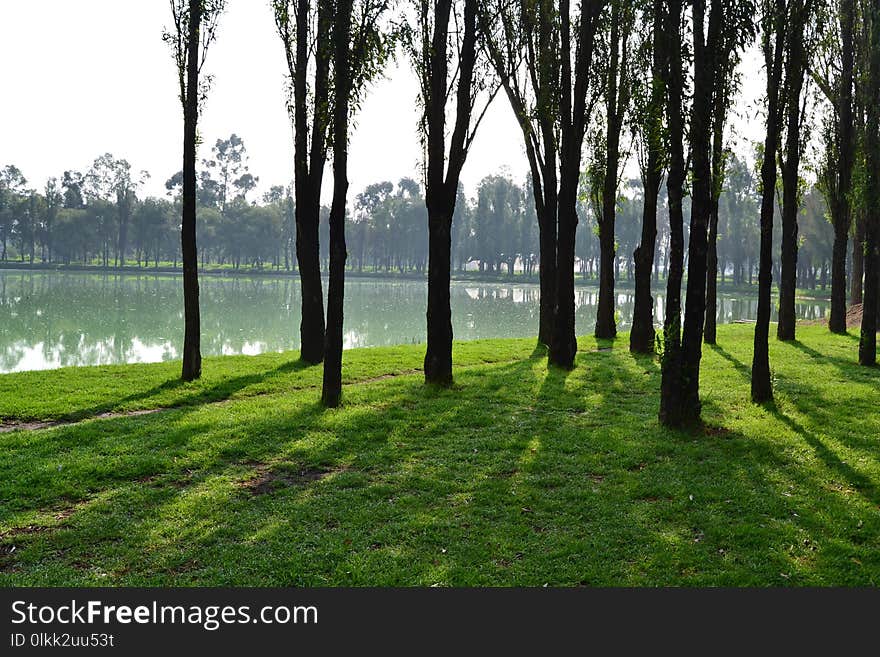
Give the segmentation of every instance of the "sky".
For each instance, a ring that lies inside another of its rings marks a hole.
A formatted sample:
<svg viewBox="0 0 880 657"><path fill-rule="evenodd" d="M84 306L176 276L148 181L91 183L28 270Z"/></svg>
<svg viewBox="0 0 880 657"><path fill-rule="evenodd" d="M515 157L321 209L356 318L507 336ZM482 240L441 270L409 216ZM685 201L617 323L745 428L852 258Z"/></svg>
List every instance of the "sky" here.
<svg viewBox="0 0 880 657"><path fill-rule="evenodd" d="M134 170L147 170L151 175L141 194L164 196L164 182L182 167L182 122L174 63L161 35L171 22L168 0L30 0L0 3L0 60L6 63L2 74L4 90L0 114L0 166L16 164L35 189L67 169L86 171L94 159L105 152L129 161ZM293 138L286 107L286 63L267 0L228 0L216 40L208 54L204 72L213 76L213 85L199 123L203 143L198 156L208 157L212 143L235 132L245 141L251 172L259 177L258 193L292 180ZM417 83L404 59L372 88L356 121L349 149L349 188L353 195L369 183L409 176L419 179ZM527 167L520 130L502 93L486 114L461 177L471 195L483 176L506 170L515 178L523 181ZM735 125L741 141L760 138L763 125L751 105L764 78L757 60L748 58L744 66L744 92L738 106L742 116Z"/></svg>

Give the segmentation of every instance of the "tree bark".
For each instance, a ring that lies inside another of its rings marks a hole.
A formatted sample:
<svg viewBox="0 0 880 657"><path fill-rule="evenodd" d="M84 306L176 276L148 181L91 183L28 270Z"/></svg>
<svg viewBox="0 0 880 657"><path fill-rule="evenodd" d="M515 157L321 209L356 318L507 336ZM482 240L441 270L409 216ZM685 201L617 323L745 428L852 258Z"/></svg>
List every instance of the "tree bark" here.
<svg viewBox="0 0 880 657"><path fill-rule="evenodd" d="M779 340L790 341L795 339L796 329L795 301L797 282L798 236L799 172L801 153L801 133L802 111L800 100L805 75L806 55L804 45L804 27L810 7L808 0L798 9L792 9L792 36L787 45L788 52L785 75L785 87L787 94L785 109L787 117L785 156L782 166L783 198L782 218L780 295L777 334Z"/></svg>
<svg viewBox="0 0 880 657"><path fill-rule="evenodd" d="M452 383L452 332L450 293L451 267L451 229L460 175L468 153L469 135L473 105L473 83L477 52L477 0L465 0L456 95L456 120L450 140L448 166L446 155L446 100L449 81L447 54L451 0L438 0L433 6L434 24L430 52L426 53L428 70L423 71L423 87L429 87L429 97L426 101L427 149L426 204L428 215L429 258L428 267L427 342L424 369L426 383L449 387Z"/></svg>
<svg viewBox="0 0 880 657"><path fill-rule="evenodd" d="M288 46L288 66L293 79L295 140L294 155L294 183L297 263L302 287L300 337L300 357L305 363L316 364L323 360L325 344L325 324L320 261L319 229L320 221L320 200L326 154L328 81L331 44L329 38L331 19L326 3L318 2L318 31L314 38L314 90L308 88L310 36L310 2L298 2L297 6L296 25L296 55L293 59ZM313 105L311 131L307 109L310 98Z"/></svg>
<svg viewBox="0 0 880 657"><path fill-rule="evenodd" d="M852 254L850 300L850 306L863 304L864 256L864 250L865 230L867 218L866 210L860 208L856 213L854 224L855 228L853 237Z"/></svg>
<svg viewBox="0 0 880 657"><path fill-rule="evenodd" d="M189 0L189 32L187 36L187 73L186 96L184 102L183 187L181 238L183 269L184 312L185 326L183 349L182 380L187 381L199 379L201 372L199 291L196 234L196 161L199 88L199 57L202 8L201 0Z"/></svg>
<svg viewBox="0 0 880 657"><path fill-rule="evenodd" d="M651 97L648 112L648 124L645 129L647 145L647 161L644 176L644 201L641 240L634 253L635 273L635 293L632 328L630 334L630 352L644 354L653 353L655 337L654 322L654 300L651 294L652 270L655 264L655 252L657 236L657 207L663 172L663 105L665 92L664 69L667 56L664 29L664 6L662 0L653 0L653 52Z"/></svg>
<svg viewBox="0 0 880 657"><path fill-rule="evenodd" d="M328 296L322 395L322 403L328 407L337 407L341 402L342 384L343 319L345 268L347 253L345 235L345 220L348 186L347 171L349 110L351 89L351 63L349 57L352 9L352 0L339 0L336 6L336 15L334 23L334 45L335 99L333 121L333 172L334 178L333 197L330 214L329 273Z"/></svg>
<svg viewBox="0 0 880 657"><path fill-rule="evenodd" d="M841 73L837 104L837 151L838 163L836 195L831 208L834 231L834 240L832 258L832 284L829 328L833 333L846 334L846 261L848 241L852 218L850 198L853 165L854 135L853 109L854 47L854 0L840 0L841 56Z"/></svg>
<svg viewBox="0 0 880 657"><path fill-rule="evenodd" d="M718 86L717 81L722 65L719 61L720 35L722 27L722 12L717 0L712 2L708 23L708 41L704 41L705 0L696 0L693 4L694 26L694 90L690 134L693 168L692 200L688 252L688 275L682 348L682 420L687 423L699 420L701 411L699 395L699 383L704 323L706 311L706 292L709 218L711 213L712 183L711 140L713 108L712 101Z"/></svg>
<svg viewBox="0 0 880 657"><path fill-rule="evenodd" d="M607 130L606 135L606 165L603 186L601 214L599 220L600 258L600 280L595 337L599 339L612 339L616 337L615 306L614 294L616 253L615 236L617 185L620 154L619 150L620 134L627 101L626 86L617 82L626 76L625 70L621 70L621 64L625 65L626 36L621 34L621 11L619 2L611 2L611 22L609 39L610 53L606 91L607 110L606 115Z"/></svg>
<svg viewBox="0 0 880 657"><path fill-rule="evenodd" d="M572 31L569 0L560 0L561 83L560 106L560 166L558 208L557 274L554 331L549 354L549 363L567 369L573 368L577 345L575 330L574 270L576 238L578 219L576 207L580 178L581 154L586 126L587 94L598 18L604 4L601 0L581 3L576 35L576 60L573 68L571 59Z"/></svg>
<svg viewBox="0 0 880 657"><path fill-rule="evenodd" d="M872 13L868 22L870 27L868 65L868 100L866 109L865 157L866 161L865 206L866 210L864 264L865 275L863 308L859 349L859 363L864 366L874 366L877 361L877 323L880 288L880 107L877 102L880 97L880 0L871 0L867 8Z"/></svg>
<svg viewBox="0 0 880 657"><path fill-rule="evenodd" d="M761 172L762 188L762 199L760 223L759 293L756 325L754 339L751 381L751 399L758 404L773 399L769 360L769 328L771 309L772 261L772 237L777 171L775 155L778 149L781 129L781 112L779 106L779 90L782 74L784 47L785 0L774 0L774 15L767 23L774 25L774 33L765 37L773 46L768 46L765 55L767 66L767 126Z"/></svg>
<svg viewBox="0 0 880 657"><path fill-rule="evenodd" d="M667 184L670 230L669 254L666 263L668 267L663 350L661 365L661 395L659 417L661 424L670 427L678 427L682 424L681 389L681 290L684 264L683 201L685 178L683 105L685 80L681 56L682 50L682 0L669 0L666 33L669 43L667 66L667 114L670 157Z"/></svg>

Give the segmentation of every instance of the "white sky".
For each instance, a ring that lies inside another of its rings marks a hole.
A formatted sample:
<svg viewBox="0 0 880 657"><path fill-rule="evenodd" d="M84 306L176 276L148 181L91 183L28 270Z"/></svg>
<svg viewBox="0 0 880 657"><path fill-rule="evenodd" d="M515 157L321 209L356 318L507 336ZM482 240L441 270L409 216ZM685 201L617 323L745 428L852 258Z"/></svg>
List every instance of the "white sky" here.
<svg viewBox="0 0 880 657"><path fill-rule="evenodd" d="M65 169L86 170L97 156L106 152L128 160L135 170L147 169L152 176L143 190L146 194L165 195L164 181L181 168L182 124L173 60L160 35L171 21L168 0L5 0L0 3L0 58L4 91L0 114L0 165L16 164L33 187L40 188L49 176L60 177ZM235 132L245 140L251 172L260 177L259 193L274 184L286 184L292 178L292 133L285 106L285 61L267 0L229 0L205 68L215 81L199 125L204 142L199 157L209 156L212 143ZM420 153L417 132L417 84L405 60L372 89L358 118L349 149L349 176L352 193L373 182L418 176ZM520 131L502 93L486 115L461 179L471 195L481 177L507 167L515 178L523 179L527 168ZM764 123L748 108L764 80L758 61L746 66L742 107L746 112L736 130L750 140L760 138Z"/></svg>

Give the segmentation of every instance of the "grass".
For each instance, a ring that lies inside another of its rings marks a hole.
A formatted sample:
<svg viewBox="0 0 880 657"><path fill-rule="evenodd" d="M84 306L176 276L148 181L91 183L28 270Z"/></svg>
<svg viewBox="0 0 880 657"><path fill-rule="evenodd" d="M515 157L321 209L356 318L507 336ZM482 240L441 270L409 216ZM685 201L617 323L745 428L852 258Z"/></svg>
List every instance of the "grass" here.
<svg viewBox="0 0 880 657"><path fill-rule="evenodd" d="M629 356L626 335L611 343L582 338L575 371L548 370L545 357L528 339L456 343L456 386L449 391L423 386L420 372L421 346L346 351L345 406L328 412L319 407L320 367L303 368L291 354L206 359L202 381L178 384L176 363L74 369L0 376L0 415L10 420L81 420L72 424L0 434L0 585L537 585L876 585L880 579L880 370L856 367L857 338L830 335L820 326L801 327L797 343L770 342L777 402L759 408L748 401L752 326L720 326L719 347L703 349L704 428L673 433L657 424L659 369L657 358ZM101 413L170 407L155 414L87 419Z"/></svg>

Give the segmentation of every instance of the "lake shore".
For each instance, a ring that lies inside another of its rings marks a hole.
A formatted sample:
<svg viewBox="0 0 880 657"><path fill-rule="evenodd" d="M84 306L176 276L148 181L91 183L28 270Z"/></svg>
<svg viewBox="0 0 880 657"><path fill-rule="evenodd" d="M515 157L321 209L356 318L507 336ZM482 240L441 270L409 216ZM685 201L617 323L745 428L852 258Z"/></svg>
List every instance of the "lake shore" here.
<svg viewBox="0 0 880 657"><path fill-rule="evenodd" d="M880 370L855 366L858 337L830 335L822 326L803 326L795 343L770 342L776 402L759 407L748 402L753 327L729 324L718 328L719 347L704 347L702 387L704 425L688 431L668 431L657 424L659 365L656 357L630 357L625 333L612 343L582 337L574 372L551 369L532 338L455 343L456 386L448 391L422 385L421 345L352 350L344 354L344 406L330 412L319 407L321 368L302 366L295 353L205 358L203 379L186 385L178 380L179 362L67 369L0 375L0 414L5 422L61 422L58 426L0 433L0 582L7 586L232 585L280 586L391 585L876 586L880 581Z"/></svg>
<svg viewBox="0 0 880 657"><path fill-rule="evenodd" d="M105 267L96 265L36 263L32 265L26 262L0 262L0 270L13 271L79 272L99 274L152 275L181 275L181 269L170 266L148 267L131 266L119 267ZM199 276L247 278L299 278L298 271L270 268L240 268L208 266L199 270ZM452 271L451 279L456 282L539 285L538 274L530 276L517 272L514 276L481 272L462 272ZM390 271L386 272L360 271L347 269L345 278L412 281L427 281L427 273ZM718 293L736 293L758 295L757 277L753 284L736 285L718 280ZM797 298L830 302L830 286L826 289L797 289ZM598 279L575 276L575 287L598 288ZM616 280L615 287L621 290L634 290L634 281L625 279ZM655 292L665 292L665 279L662 278L653 285ZM774 294L778 294L778 288L774 286ZM683 286L688 281L684 275Z"/></svg>

